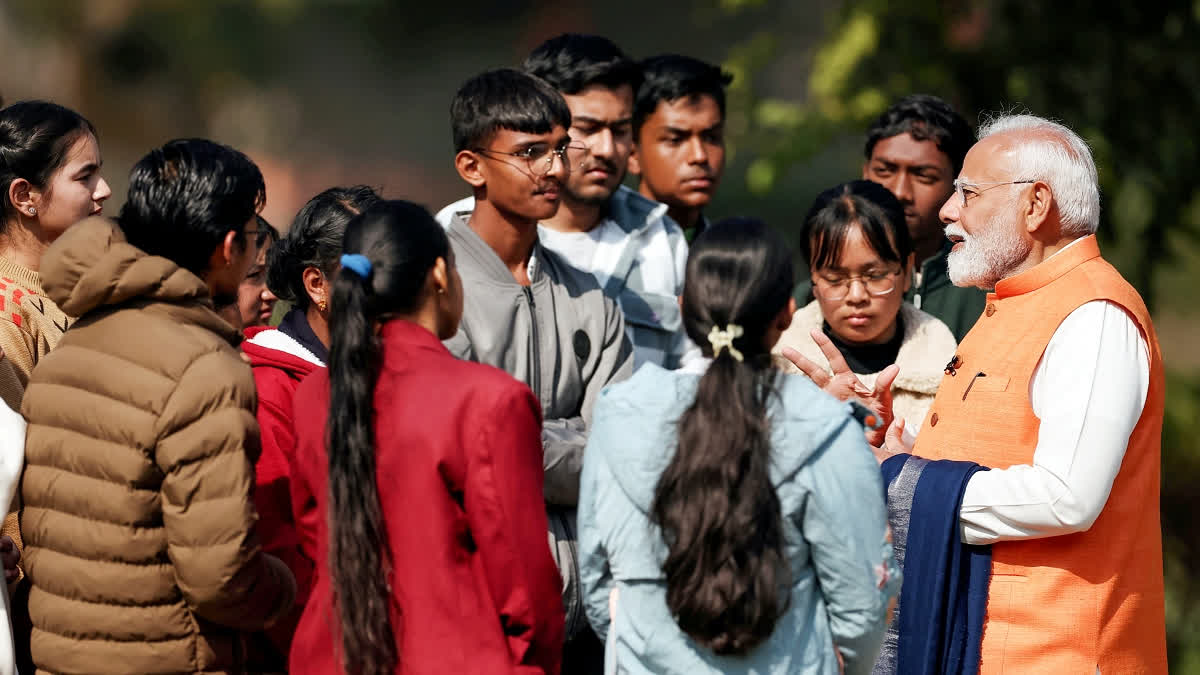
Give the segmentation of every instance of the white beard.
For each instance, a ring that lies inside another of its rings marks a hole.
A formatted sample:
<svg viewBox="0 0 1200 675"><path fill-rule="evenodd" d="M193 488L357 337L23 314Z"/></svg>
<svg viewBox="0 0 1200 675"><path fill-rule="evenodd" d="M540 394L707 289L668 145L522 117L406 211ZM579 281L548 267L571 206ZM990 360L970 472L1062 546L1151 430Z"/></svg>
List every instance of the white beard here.
<svg viewBox="0 0 1200 675"><path fill-rule="evenodd" d="M1027 260L1032 248L1032 242L1022 237L1010 221L1016 216L1002 210L992 216L978 235L969 235L958 223L946 226L945 234L964 238L961 245L952 250L948 257L948 273L951 280L956 286L974 286L983 289L993 289L997 282L1009 276Z"/></svg>

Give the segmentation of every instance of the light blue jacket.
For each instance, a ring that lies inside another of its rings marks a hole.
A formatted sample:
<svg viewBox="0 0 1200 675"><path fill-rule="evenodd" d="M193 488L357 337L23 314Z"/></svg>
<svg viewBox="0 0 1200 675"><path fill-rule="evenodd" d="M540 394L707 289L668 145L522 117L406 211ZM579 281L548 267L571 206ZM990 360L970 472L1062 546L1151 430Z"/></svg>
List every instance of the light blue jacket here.
<svg viewBox="0 0 1200 675"><path fill-rule="evenodd" d="M694 399L700 375L645 365L629 380L608 386L599 398L585 455L578 514L581 575L588 619L602 637L613 631L608 650L608 672L700 675L706 673L786 674L799 673L837 674L838 666L833 644L839 647L849 674L870 673L884 633L886 605L898 593L900 578L889 541L883 485L878 467L847 404L836 402L801 375L779 375L779 398L771 405L772 476L783 510L786 551L792 570L789 608L768 640L744 656L722 657L695 643L681 631L668 610L662 565L667 551L660 531L648 517L659 477L677 448L676 422ZM620 592L616 613L610 623L609 596L614 586Z"/></svg>

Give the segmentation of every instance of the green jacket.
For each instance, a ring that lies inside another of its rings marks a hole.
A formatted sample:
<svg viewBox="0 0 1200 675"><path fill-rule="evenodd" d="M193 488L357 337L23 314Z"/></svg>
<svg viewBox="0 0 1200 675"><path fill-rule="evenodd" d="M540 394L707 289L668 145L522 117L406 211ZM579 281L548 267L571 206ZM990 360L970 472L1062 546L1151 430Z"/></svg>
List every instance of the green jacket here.
<svg viewBox="0 0 1200 675"><path fill-rule="evenodd" d="M986 292L973 287L955 287L948 276L948 257L952 244L947 240L941 251L921 264L920 283L914 283L904 298L918 309L939 319L949 327L956 341L960 342L978 319L986 305ZM805 306L814 299L811 280L806 275L796 286L793 294L799 306Z"/></svg>

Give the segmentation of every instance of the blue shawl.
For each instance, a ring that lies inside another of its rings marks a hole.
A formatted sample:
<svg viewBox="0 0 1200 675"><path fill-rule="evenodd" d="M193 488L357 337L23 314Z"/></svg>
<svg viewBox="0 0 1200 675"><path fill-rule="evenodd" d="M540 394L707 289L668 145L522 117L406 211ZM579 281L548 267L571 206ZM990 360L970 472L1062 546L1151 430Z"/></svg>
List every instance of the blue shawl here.
<svg viewBox="0 0 1200 675"><path fill-rule="evenodd" d="M902 673L906 675L974 674L978 671L991 568L991 547L961 544L959 517L962 496L968 481L975 472L988 469L972 462L932 461L909 455L896 455L880 465L887 491L889 516L897 562L901 565L904 577L899 604L873 673Z"/></svg>

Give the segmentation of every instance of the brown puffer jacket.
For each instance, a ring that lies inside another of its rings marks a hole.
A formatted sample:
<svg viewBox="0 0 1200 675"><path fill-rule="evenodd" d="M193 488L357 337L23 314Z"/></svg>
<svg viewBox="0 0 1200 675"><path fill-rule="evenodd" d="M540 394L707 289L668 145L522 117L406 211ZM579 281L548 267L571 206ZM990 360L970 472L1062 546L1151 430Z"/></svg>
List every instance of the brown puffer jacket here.
<svg viewBox="0 0 1200 675"><path fill-rule="evenodd" d="M214 313L205 283L166 258L151 256L128 244L117 225L95 217L70 228L44 255L42 271L46 294L77 319L58 346L34 368L21 408L29 423L22 490L25 569L31 580L32 653L40 673L209 673L241 670L243 631L263 629L291 607L296 585L285 565L260 551L252 498L254 462L259 450L252 372L231 346L237 332Z"/></svg>

